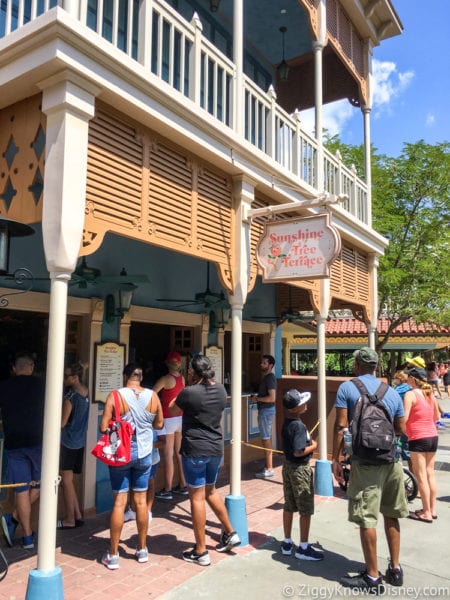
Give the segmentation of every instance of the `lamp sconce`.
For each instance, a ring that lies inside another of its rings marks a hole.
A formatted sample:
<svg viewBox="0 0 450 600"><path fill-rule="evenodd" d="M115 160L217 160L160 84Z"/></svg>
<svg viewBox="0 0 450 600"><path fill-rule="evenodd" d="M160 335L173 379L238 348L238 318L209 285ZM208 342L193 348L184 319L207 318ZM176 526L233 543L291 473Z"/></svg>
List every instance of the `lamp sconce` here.
<svg viewBox="0 0 450 600"><path fill-rule="evenodd" d="M219 8L221 0L210 0L210 8L211 12L217 12Z"/></svg>
<svg viewBox="0 0 450 600"><path fill-rule="evenodd" d="M10 241L12 237L22 237L32 235L35 233L34 229L28 225L19 222L5 217L0 217L0 277L4 277L12 281L16 284L22 286L22 290L10 292L0 296L0 307L6 307L9 303L7 296L19 294L27 292L32 288L34 281L34 275L30 270L24 267L20 267L11 274L9 273Z"/></svg>
<svg viewBox="0 0 450 600"><path fill-rule="evenodd" d="M221 304L215 307L210 311L209 316L209 332L214 333L221 329L224 329L228 322L230 318L231 314L231 307L226 303Z"/></svg>
<svg viewBox="0 0 450 600"><path fill-rule="evenodd" d="M105 321L108 323L112 323L117 317L121 320L131 307L133 293L137 288L137 286L131 283L118 284L118 287L105 297Z"/></svg>
<svg viewBox="0 0 450 600"><path fill-rule="evenodd" d="M289 73L289 66L285 59L285 36L287 29L284 25L278 29L282 36L282 60L277 67L277 71L280 81L287 81Z"/></svg>

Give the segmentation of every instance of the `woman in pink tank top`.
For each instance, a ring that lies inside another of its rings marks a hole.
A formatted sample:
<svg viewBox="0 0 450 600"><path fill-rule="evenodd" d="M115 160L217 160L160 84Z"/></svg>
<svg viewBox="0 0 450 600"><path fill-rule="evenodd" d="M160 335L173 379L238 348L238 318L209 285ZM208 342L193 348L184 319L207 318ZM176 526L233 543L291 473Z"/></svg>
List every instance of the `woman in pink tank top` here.
<svg viewBox="0 0 450 600"><path fill-rule="evenodd" d="M409 514L409 518L426 523L432 523L436 516L436 504L437 490L434 469L438 438L435 422L438 418L438 406L432 392L432 387L427 381L427 372L423 368L414 367L404 371L408 376L407 383L413 388L404 395L405 420L413 471L417 479L423 508Z"/></svg>

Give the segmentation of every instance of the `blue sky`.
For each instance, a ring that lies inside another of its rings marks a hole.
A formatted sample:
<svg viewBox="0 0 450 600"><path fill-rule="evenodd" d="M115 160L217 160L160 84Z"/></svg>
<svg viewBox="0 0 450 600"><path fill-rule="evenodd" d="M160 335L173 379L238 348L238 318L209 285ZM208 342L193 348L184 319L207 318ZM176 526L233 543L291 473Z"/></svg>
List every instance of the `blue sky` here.
<svg viewBox="0 0 450 600"><path fill-rule="evenodd" d="M371 119L372 141L379 152L392 156L399 156L405 142L413 143L421 139L431 144L450 140L450 0L392 0L404 28L403 34L386 40L374 48L373 57L374 92ZM362 117L360 110L354 108L345 100L324 107L324 125L331 134L339 133L342 141L351 144L361 144L363 140Z"/></svg>

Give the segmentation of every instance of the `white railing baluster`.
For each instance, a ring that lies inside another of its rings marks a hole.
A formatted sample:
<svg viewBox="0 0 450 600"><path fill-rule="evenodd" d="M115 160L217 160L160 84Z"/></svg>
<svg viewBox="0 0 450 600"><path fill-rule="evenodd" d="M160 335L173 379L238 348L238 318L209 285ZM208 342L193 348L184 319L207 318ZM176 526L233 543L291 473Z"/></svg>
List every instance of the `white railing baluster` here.
<svg viewBox="0 0 450 600"><path fill-rule="evenodd" d="M119 4L119 0L113 0L113 4L112 27L112 41L113 45L117 47L118 45L118 20Z"/></svg>
<svg viewBox="0 0 450 600"><path fill-rule="evenodd" d="M157 73L158 77L163 78L163 43L164 19L161 13L158 13L158 21L157 54Z"/></svg>
<svg viewBox="0 0 450 600"><path fill-rule="evenodd" d="M276 93L274 87L271 85L268 93L270 101L269 128L268 126L268 146L267 151L270 157L276 160L276 138L275 133L276 111Z"/></svg>
<svg viewBox="0 0 450 600"><path fill-rule="evenodd" d="M97 0L97 8L98 12L97 19L97 32L98 34L103 36L103 18L104 0Z"/></svg>
<svg viewBox="0 0 450 600"><path fill-rule="evenodd" d="M12 0L7 0L6 7L5 29L5 35L11 33L12 21Z"/></svg>
<svg viewBox="0 0 450 600"><path fill-rule="evenodd" d="M168 83L173 87L174 85L174 73L175 41L174 28L173 24L170 24L169 31L169 62Z"/></svg>
<svg viewBox="0 0 450 600"><path fill-rule="evenodd" d="M31 21L35 19L37 15L37 0L32 0L31 5L31 10L30 19Z"/></svg>
<svg viewBox="0 0 450 600"><path fill-rule="evenodd" d="M186 37L184 33L181 34L180 47L180 92L184 95L186 95L185 84L185 75L186 53Z"/></svg>
<svg viewBox="0 0 450 600"><path fill-rule="evenodd" d="M19 0L18 11L18 28L22 27L24 23L24 7L25 3L24 0Z"/></svg>
<svg viewBox="0 0 450 600"><path fill-rule="evenodd" d="M128 56L132 57L133 32L133 4L132 0L128 0L127 15L126 50Z"/></svg>

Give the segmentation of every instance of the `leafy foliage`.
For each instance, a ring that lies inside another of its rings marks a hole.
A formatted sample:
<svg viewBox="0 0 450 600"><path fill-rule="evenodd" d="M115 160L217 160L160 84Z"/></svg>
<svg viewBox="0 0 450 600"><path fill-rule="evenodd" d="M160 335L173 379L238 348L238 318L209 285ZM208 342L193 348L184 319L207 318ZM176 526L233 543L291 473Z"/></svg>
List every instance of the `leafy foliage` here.
<svg viewBox="0 0 450 600"><path fill-rule="evenodd" d="M448 290L450 281L449 253L450 249L450 152L450 144L446 142L430 145L421 140L413 144L405 143L399 157L395 158L379 154L372 148L372 194L373 228L391 241L384 254L380 259L378 284L379 296L379 312L390 319L389 333L377 344L380 350L387 341L390 334L397 326L411 318L418 323L426 322L444 325L450 325L450 306ZM347 146L334 137L328 139L327 146L333 152L339 150L345 162L354 162L359 174L364 172L363 146Z"/></svg>

